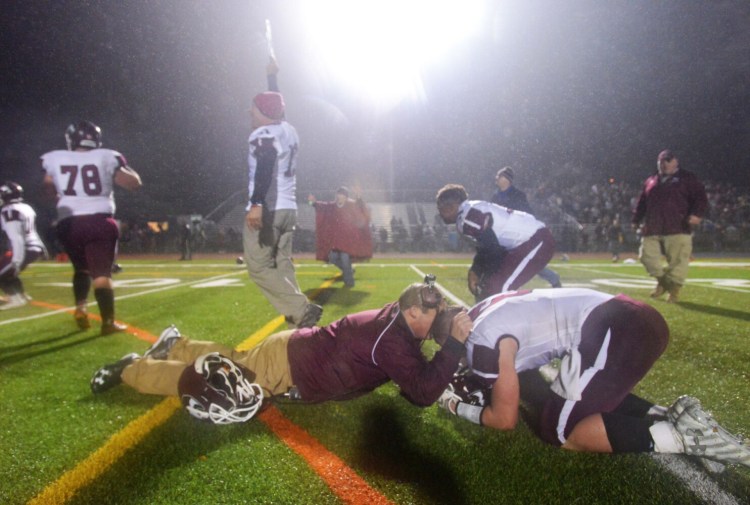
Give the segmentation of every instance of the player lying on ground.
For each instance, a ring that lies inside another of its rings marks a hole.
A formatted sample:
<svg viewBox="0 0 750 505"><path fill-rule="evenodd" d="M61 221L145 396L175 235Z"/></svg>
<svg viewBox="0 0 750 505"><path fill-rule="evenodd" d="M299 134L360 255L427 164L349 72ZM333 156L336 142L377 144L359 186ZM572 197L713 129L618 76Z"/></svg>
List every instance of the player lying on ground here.
<svg viewBox="0 0 750 505"><path fill-rule="evenodd" d="M737 438L718 425L695 398L682 396L668 409L632 395L631 391L646 374L667 347L669 330L662 316L652 307L623 295L616 296L587 289L542 289L495 295L474 306L468 313L475 324L466 343L468 364L480 386L465 386L465 377L457 378L439 400L441 408L472 422L501 430L512 430L518 421L520 399L519 372L535 369L561 357L560 372L546 393L541 406L540 437L548 443L572 450L595 452L641 452L684 453L727 463L740 463L750 467L750 449ZM445 321L432 330L437 343L447 335L448 325ZM483 395L470 390L491 387L491 393ZM447 310L441 319L450 320Z"/></svg>
<svg viewBox="0 0 750 505"><path fill-rule="evenodd" d="M90 381L93 393L101 393L122 382L143 393L165 395L178 395L191 415L219 424L246 421L255 414L264 398L283 395L309 403L350 399L364 394L391 380L399 386L404 397L417 406L428 406L435 402L448 385L465 351L464 343L471 329L471 321L465 312L451 319L450 334L431 361L427 361L421 350L422 341L431 338L431 329L437 315L446 309L443 296L434 284L434 276L428 276L425 283L413 283L403 291L398 301L377 309L352 314L326 326L283 331L270 336L250 351L237 351L223 344L192 340L182 337L175 327L169 327L142 357L134 353L98 370Z"/></svg>

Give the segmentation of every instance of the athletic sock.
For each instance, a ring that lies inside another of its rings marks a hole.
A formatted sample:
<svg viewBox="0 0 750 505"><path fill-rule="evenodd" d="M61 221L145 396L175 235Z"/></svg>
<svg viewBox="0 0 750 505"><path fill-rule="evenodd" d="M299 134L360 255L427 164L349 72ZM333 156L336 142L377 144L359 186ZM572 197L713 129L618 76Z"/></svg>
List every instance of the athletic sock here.
<svg viewBox="0 0 750 505"><path fill-rule="evenodd" d="M99 307L102 323L110 323L114 321L114 293L112 289L104 288L96 288L94 291L94 295L97 301Z"/></svg>
<svg viewBox="0 0 750 505"><path fill-rule="evenodd" d="M627 416L617 413L601 413L607 436L614 453L633 453L652 452L654 449L654 442L649 430L651 426L652 422L645 418Z"/></svg>
<svg viewBox="0 0 750 505"><path fill-rule="evenodd" d="M75 272L73 278L73 287L74 297L77 305L85 304L90 290L91 279L87 272Z"/></svg>
<svg viewBox="0 0 750 505"><path fill-rule="evenodd" d="M684 448L681 437L677 432L672 423L668 421L660 421L652 425L649 429L650 434L654 444L654 452L663 453L684 453Z"/></svg>

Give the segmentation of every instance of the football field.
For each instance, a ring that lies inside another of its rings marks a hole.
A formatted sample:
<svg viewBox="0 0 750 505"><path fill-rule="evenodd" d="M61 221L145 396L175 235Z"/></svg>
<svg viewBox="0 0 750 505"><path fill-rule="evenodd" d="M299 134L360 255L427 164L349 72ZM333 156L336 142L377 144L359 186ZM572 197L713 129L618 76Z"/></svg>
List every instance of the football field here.
<svg viewBox="0 0 750 505"><path fill-rule="evenodd" d="M0 504L325 504L329 503L456 504L651 504L750 504L750 468L729 467L721 474L708 474L699 462L683 456L573 454L544 444L533 433L533 412L512 432L497 432L468 423L433 406L422 409L409 404L391 383L355 400L308 405L277 401L249 422L239 425L218 426L201 423L186 415L176 399L142 395L122 385L95 397L88 388L93 371L129 352L144 352L166 326L174 323L185 336L248 348L287 326L248 278L244 268L228 258L182 262L164 258L121 258L124 271L116 275L117 319L131 326L128 333L101 337L97 320L89 331L78 331L72 316L71 266L48 261L33 264L21 275L32 301L25 307L0 312ZM566 287L584 286L647 300L663 314L671 329L669 348L634 392L666 406L681 394L692 394L728 429L750 437L750 259L695 259L679 305L647 299L653 284L641 265L575 258L551 263ZM298 260L298 281L308 295L324 306L323 325L352 312L379 307L396 299L404 287L431 272L454 303L471 303L465 280L470 258L405 257L373 260L356 266L356 287L345 289L335 268L310 260ZM527 287L548 287L536 277ZM429 341L423 348L429 356L436 347Z"/></svg>

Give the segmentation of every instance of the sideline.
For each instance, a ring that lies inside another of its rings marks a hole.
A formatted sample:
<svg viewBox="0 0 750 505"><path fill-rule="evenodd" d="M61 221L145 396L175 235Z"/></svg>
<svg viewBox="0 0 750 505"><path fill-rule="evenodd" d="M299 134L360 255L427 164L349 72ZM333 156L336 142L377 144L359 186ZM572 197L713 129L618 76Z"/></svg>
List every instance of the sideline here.
<svg viewBox="0 0 750 505"><path fill-rule="evenodd" d="M75 496L78 491L93 482L110 468L128 451L137 445L152 431L164 423L182 407L177 397L168 397L144 414L126 425L123 429L111 436L101 447L49 485L27 503L31 505L62 505ZM272 406L259 415L259 419L286 445L308 463L315 472L343 502L352 504L367 503L388 505L393 503L373 488L344 462L304 430L290 421L276 407ZM285 322L282 315L269 322L238 345L237 350L250 349L276 330ZM312 301L336 281L337 276L323 282L309 297ZM148 335L152 342L158 338L140 329L141 334Z"/></svg>

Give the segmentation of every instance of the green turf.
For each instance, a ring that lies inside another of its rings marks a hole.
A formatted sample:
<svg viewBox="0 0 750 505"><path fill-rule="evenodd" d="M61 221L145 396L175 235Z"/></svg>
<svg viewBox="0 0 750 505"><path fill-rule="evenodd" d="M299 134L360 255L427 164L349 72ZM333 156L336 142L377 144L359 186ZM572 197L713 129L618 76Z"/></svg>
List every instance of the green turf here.
<svg viewBox="0 0 750 505"><path fill-rule="evenodd" d="M278 403L282 413L316 438L392 502L401 504L464 503L633 503L678 504L701 503L681 482L645 455L574 454L544 445L523 422L512 434L490 431L450 416L434 407L421 409L408 404L391 384L357 400L309 406ZM94 369L131 351L144 351L149 344L130 335L98 336L98 322L87 332L76 332L71 315L65 313L32 319L51 310L31 305L0 314L0 504L23 504L103 445L109 437L156 405L161 398L142 396L122 386L94 398L87 385ZM179 411L96 480L78 493L71 503L173 504L226 503L339 503L338 499L300 457L290 450L260 421L224 427L202 425ZM750 268L736 265L691 266L690 279L742 279L744 284L694 282L685 287L680 305L651 300L670 323L671 345L639 387L636 392L655 401L668 404L681 394L692 393L728 428L750 435L750 412L747 407L750 378ZM155 334L172 322L186 335L237 345L277 315L242 269L229 260L187 262L125 259L117 281L159 282L176 278L180 285L118 287L117 318ZM409 263L436 274L441 285L467 302L471 299L465 285L467 259L433 261L426 258L376 259L357 268L357 287L347 291L339 281L320 296L325 306L324 323L350 312L380 306L395 299L406 284L420 279ZM594 284L600 289L647 299L648 286L637 287L633 281L648 281L641 266L585 260L553 264L566 284L587 284L600 279L627 281L625 286ZM33 265L22 275L28 291L36 301L69 306L71 287L46 285L70 282L70 267L49 262ZM733 468L713 479L740 503L750 503L750 470ZM309 294L337 270L305 260L298 269L301 286ZM234 284L222 287L195 287L195 283L220 277ZM535 278L529 287L545 287L544 282Z"/></svg>

